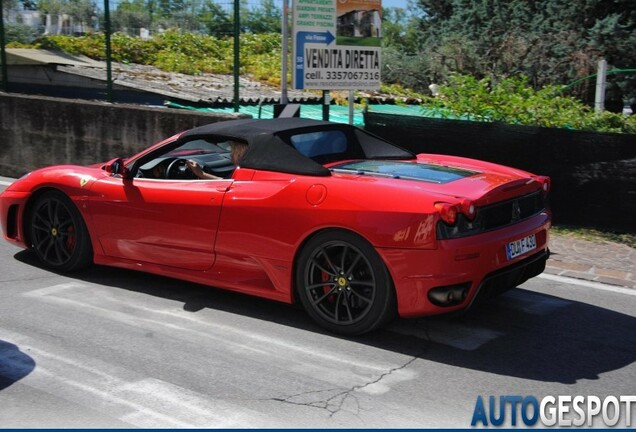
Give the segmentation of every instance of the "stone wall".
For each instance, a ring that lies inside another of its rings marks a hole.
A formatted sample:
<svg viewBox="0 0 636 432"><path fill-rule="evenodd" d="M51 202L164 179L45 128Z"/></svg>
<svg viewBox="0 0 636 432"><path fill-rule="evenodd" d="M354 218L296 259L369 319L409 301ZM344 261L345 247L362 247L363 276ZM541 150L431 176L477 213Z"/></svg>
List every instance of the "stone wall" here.
<svg viewBox="0 0 636 432"><path fill-rule="evenodd" d="M27 172L43 166L68 163L84 165L106 161L116 157L131 156L146 147L183 130L210 123L244 117L232 115L202 113L164 108L156 108L133 105L125 105L0 93L0 176L18 177Z"/></svg>

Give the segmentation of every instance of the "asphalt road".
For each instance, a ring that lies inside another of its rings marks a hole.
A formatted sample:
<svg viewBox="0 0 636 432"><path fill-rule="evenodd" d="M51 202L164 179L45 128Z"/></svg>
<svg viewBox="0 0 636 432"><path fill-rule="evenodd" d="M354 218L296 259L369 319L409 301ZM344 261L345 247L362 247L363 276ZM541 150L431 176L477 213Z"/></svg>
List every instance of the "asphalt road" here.
<svg viewBox="0 0 636 432"><path fill-rule="evenodd" d="M636 394L636 291L551 277L539 277L464 316L395 321L388 329L362 337L348 339L325 333L312 324L302 310L290 306L171 279L99 266L73 275L56 274L41 268L33 255L0 241L0 428L83 428L92 427L195 428L274 427L313 428L393 428L470 427L477 397L508 395L534 396L579 395L613 396Z"/></svg>

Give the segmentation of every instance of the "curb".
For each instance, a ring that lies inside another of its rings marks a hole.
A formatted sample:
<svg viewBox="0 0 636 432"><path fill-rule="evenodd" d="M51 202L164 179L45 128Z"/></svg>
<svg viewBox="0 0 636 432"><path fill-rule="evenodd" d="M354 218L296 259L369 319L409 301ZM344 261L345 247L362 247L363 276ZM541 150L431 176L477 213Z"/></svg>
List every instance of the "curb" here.
<svg viewBox="0 0 636 432"><path fill-rule="evenodd" d="M546 265L545 273L548 274L627 288L636 289L636 250L627 245L605 241L594 241L551 233L550 242L551 256Z"/></svg>
<svg viewBox="0 0 636 432"><path fill-rule="evenodd" d="M627 288L636 289L636 282L632 280L633 274L588 266L566 263L555 261L548 261L544 273L557 276L572 278Z"/></svg>

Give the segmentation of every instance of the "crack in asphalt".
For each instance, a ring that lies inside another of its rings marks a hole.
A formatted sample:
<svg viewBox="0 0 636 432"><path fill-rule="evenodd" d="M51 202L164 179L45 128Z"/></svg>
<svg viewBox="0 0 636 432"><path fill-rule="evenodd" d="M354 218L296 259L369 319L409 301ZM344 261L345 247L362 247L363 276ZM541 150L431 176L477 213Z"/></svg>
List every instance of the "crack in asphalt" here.
<svg viewBox="0 0 636 432"><path fill-rule="evenodd" d="M353 413L356 415L360 412L360 405L358 399L353 393L375 384L376 384L397 371L402 370L408 367L421 356L414 356L402 365L391 369L386 372L382 373L379 377L374 380L361 385L357 385L350 388L335 388L323 390L306 392L293 395L283 398L271 398L275 401L299 406L303 406L321 409L325 410L329 412L329 417L332 417L343 409L346 402L350 399L355 403L356 408ZM337 391L338 392L329 397L309 402L302 402L292 400L311 395Z"/></svg>

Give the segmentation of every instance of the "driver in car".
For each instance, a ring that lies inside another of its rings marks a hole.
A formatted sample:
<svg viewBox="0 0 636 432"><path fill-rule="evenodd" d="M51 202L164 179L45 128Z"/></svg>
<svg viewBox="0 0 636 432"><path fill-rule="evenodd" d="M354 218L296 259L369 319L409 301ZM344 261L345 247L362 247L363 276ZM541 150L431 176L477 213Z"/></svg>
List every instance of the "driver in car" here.
<svg viewBox="0 0 636 432"><path fill-rule="evenodd" d="M230 142L231 150L231 163L238 166L240 160L246 152L247 148L247 144L239 142L232 141ZM222 178L206 172L203 169L196 161L189 159L186 165L197 178L202 179L222 179Z"/></svg>
<svg viewBox="0 0 636 432"><path fill-rule="evenodd" d="M162 164L160 163L155 166L152 170L152 174L153 178L160 179L166 178L165 177L166 167Z"/></svg>

